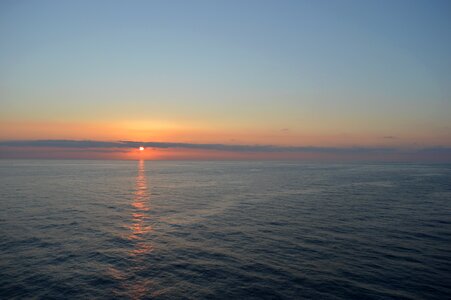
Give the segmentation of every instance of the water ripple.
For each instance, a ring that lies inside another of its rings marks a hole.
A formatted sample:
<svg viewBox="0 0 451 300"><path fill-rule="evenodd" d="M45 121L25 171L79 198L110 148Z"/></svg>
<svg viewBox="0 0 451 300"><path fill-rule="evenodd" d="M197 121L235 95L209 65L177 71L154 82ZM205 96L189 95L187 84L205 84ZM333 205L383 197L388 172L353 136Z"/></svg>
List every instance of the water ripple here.
<svg viewBox="0 0 451 300"><path fill-rule="evenodd" d="M451 165L332 164L313 164L266 162L215 163L211 162L133 162L0 161L0 299L42 298L50 299L298 299L451 299L451 218Z"/></svg>

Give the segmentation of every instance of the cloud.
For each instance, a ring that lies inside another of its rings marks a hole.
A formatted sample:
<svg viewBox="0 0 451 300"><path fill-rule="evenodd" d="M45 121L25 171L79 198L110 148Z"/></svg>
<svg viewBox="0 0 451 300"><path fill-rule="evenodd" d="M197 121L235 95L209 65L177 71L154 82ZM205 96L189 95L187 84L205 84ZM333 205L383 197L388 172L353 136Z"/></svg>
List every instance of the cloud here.
<svg viewBox="0 0 451 300"><path fill-rule="evenodd" d="M0 141L0 146L23 147L45 147L68 148L120 148L122 147L120 143L116 142L92 141L93 140L16 140L12 141Z"/></svg>
<svg viewBox="0 0 451 300"><path fill-rule="evenodd" d="M101 149L110 148L137 148L140 146L163 149L174 148L205 150L227 151L236 152L255 152L272 153L277 152L300 153L306 152L325 153L349 153L353 154L360 153L389 153L397 150L390 148L377 148L355 147L346 147L342 148L334 147L322 147L306 146L302 147L296 146L255 145L221 144L201 144L191 143L169 142L157 142L151 141L147 142L135 141L111 141L111 142L87 140L15 140L13 141L0 141L0 146L17 147L43 147L66 148L77 148L81 149L86 148L93 149L97 148Z"/></svg>
<svg viewBox="0 0 451 300"><path fill-rule="evenodd" d="M332 147L298 146L254 145L233 144L185 143L180 142L132 141L125 140L119 141L71 140L5 140L0 142L0 158L78 158L89 159L96 158L123 159L122 154L130 153L130 150L143 146L147 148L160 149L171 149L180 154L174 154L170 151L160 151L161 158L197 158L201 157L220 158L272 159L333 159L374 161L435 162L451 162L451 147L408 148L382 147ZM208 155L204 153L199 156L192 154L200 151L210 151ZM177 149L186 150L186 156L181 155Z"/></svg>
<svg viewBox="0 0 451 300"><path fill-rule="evenodd" d="M387 139L395 139L398 137L394 136L385 136L382 138Z"/></svg>

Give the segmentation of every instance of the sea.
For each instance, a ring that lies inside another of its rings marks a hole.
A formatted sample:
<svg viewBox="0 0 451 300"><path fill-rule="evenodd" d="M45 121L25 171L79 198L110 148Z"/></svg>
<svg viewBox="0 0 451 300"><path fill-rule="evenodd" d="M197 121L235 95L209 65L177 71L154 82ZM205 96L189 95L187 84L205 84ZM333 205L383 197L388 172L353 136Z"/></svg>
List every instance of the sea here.
<svg viewBox="0 0 451 300"><path fill-rule="evenodd" d="M437 164L374 163L329 163L241 161L231 162L179 161L11 160L2 159L0 163L0 299L451 299L451 165Z"/></svg>

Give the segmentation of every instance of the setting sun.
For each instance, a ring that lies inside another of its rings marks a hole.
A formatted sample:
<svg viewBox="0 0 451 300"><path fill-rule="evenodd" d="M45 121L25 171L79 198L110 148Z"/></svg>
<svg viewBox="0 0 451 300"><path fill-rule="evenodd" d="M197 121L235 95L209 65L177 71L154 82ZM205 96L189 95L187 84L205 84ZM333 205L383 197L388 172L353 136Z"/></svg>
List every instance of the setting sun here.
<svg viewBox="0 0 451 300"><path fill-rule="evenodd" d="M143 145L142 147L141 145L139 148L140 151L143 151L144 149Z"/></svg>

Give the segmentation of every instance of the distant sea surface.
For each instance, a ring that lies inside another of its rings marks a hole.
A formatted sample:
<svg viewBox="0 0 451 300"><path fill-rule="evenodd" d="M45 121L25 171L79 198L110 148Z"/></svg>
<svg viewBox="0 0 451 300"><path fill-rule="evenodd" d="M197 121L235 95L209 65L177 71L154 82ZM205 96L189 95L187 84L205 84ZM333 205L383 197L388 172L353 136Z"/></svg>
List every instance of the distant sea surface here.
<svg viewBox="0 0 451 300"><path fill-rule="evenodd" d="M274 162L208 162L0 160L0 299L7 299L337 299L451 299L451 165L383 164L337 164Z"/></svg>

